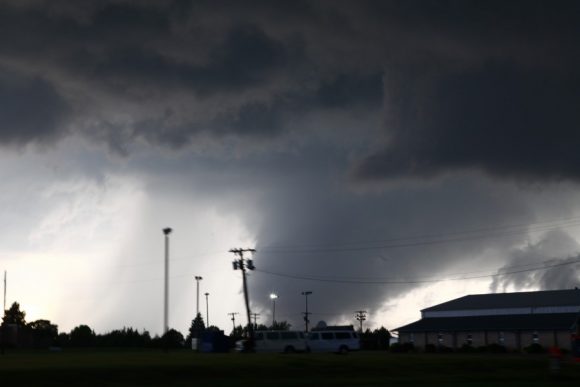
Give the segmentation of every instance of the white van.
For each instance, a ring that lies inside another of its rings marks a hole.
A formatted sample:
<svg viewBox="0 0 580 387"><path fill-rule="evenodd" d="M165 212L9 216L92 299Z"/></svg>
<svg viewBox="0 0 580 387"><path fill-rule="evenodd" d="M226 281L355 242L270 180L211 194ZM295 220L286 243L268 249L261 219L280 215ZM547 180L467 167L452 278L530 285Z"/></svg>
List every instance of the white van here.
<svg viewBox="0 0 580 387"><path fill-rule="evenodd" d="M307 342L303 332L297 331L255 331L255 352L281 352L285 353L302 352L307 351Z"/></svg>
<svg viewBox="0 0 580 387"><path fill-rule="evenodd" d="M308 338L308 350L312 352L331 352L346 353L350 351L360 350L360 340L357 333L353 330L315 330L310 332Z"/></svg>

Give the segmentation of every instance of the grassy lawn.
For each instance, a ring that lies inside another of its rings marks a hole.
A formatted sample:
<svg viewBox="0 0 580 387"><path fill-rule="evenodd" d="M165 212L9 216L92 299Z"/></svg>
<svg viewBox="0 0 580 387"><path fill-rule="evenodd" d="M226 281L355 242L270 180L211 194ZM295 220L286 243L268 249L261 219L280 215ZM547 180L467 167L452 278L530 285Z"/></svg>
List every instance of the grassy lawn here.
<svg viewBox="0 0 580 387"><path fill-rule="evenodd" d="M525 355L395 354L377 352L353 353L343 356L332 354L199 354L188 351L106 351L65 351L60 353L20 352L11 352L0 357L0 384L16 386L60 386L64 385L87 386L291 386L299 385L312 386L374 386L389 385L424 386L428 385L511 386L577 386L580 381L580 364L564 363L558 376L550 374L548 357L544 355L537 356Z"/></svg>

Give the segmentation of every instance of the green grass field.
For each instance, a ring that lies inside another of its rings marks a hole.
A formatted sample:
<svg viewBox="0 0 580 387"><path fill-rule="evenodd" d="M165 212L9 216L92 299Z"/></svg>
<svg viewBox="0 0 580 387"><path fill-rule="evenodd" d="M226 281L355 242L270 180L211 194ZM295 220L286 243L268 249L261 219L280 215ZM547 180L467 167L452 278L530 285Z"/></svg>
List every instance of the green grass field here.
<svg viewBox="0 0 580 387"><path fill-rule="evenodd" d="M64 385L87 386L293 386L380 386L387 385L424 386L432 385L481 386L577 386L580 382L580 364L565 362L557 375L551 374L548 357L539 355L393 354L378 352L351 353L347 355L323 354L199 354L188 351L101 351L65 351L60 353L20 352L10 352L0 357L0 386L60 386Z"/></svg>

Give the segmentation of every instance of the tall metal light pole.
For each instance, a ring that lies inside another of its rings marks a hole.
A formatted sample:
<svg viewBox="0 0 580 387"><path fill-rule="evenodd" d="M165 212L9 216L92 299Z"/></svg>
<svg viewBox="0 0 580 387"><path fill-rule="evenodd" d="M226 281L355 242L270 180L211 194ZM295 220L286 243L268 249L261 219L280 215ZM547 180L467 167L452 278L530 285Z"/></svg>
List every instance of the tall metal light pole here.
<svg viewBox="0 0 580 387"><path fill-rule="evenodd" d="M206 301L206 327L209 327L209 303L208 299L209 293L207 292L203 295L205 295Z"/></svg>
<svg viewBox="0 0 580 387"><path fill-rule="evenodd" d="M196 313L195 317L197 317L199 314L199 283L203 278L200 276L195 276L196 284L196 301Z"/></svg>
<svg viewBox="0 0 580 387"><path fill-rule="evenodd" d="M305 311L304 315L305 327L305 332L308 333L309 321L309 315L310 313L308 311L308 296L312 294L312 291L303 291L301 294L305 296Z"/></svg>
<svg viewBox="0 0 580 387"><path fill-rule="evenodd" d="M275 306L276 300L278 297L278 295L274 293L271 293L270 295L270 299L271 299L273 303L272 314L272 329L274 329L275 321Z"/></svg>
<svg viewBox="0 0 580 387"><path fill-rule="evenodd" d="M169 289L169 235L173 230L170 228L164 228L163 230L165 242L165 254L164 277L164 335L169 331L168 324L168 311Z"/></svg>

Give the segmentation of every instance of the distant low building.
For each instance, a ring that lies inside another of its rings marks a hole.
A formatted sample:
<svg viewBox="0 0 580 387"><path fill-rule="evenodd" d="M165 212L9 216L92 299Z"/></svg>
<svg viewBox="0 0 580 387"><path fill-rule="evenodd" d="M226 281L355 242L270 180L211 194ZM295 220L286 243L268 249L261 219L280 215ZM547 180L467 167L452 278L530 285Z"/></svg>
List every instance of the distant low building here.
<svg viewBox="0 0 580 387"><path fill-rule="evenodd" d="M480 347L495 344L501 345L511 350L520 350L535 343L547 347L556 346L567 349L572 349L572 334L579 334L580 298L580 289L566 290L526 292L491 294L469 295L421 310L422 318L416 322L397 328L400 343L412 343L419 348L424 348L429 345L440 347L459 348L466 346Z"/></svg>

